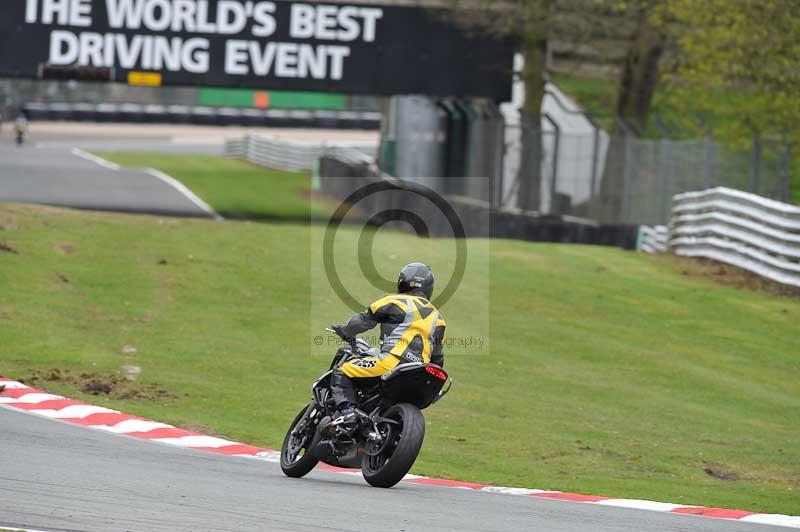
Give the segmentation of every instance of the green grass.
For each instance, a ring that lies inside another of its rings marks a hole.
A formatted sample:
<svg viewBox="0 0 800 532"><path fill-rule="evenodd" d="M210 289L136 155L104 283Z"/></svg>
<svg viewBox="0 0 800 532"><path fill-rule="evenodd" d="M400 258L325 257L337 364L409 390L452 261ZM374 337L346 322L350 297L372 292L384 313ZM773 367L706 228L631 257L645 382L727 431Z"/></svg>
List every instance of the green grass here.
<svg viewBox="0 0 800 532"><path fill-rule="evenodd" d="M683 265L611 248L470 240L472 255L491 254L491 276L470 271L454 299L443 308L452 337L467 336L486 327L475 306L490 302L491 350L474 356L452 353L446 364L456 382L451 395L428 411L426 444L415 468L416 473L508 485L795 514L800 514L800 362L797 337L800 301L732 289L679 274ZM189 220L69 211L43 207L0 205L0 243L16 252L0 251L0 375L21 378L49 369L115 375L125 363L143 368L136 385L162 387L174 397L131 400L85 394L68 382L37 382L37 386L154 419L203 430L253 444L278 447L292 415L308 400L310 383L326 368L330 358L313 354L311 334L350 313L333 298L311 311L309 260L322 228L312 225ZM447 244L381 230L374 243L378 271L387 276L413 257L431 262L438 271L448 270ZM343 228L339 268L348 287L359 286L363 297L380 295L357 274L354 228ZM703 473L708 466L728 471L739 480L722 482Z"/></svg>
<svg viewBox="0 0 800 532"><path fill-rule="evenodd" d="M102 157L126 167L154 167L172 176L184 184L225 218L289 218L302 219L311 216L322 216L330 212L324 206L312 203L309 195L311 184L309 172L293 172L270 169L254 165L241 160L210 156L157 154L134 152L96 152Z"/></svg>

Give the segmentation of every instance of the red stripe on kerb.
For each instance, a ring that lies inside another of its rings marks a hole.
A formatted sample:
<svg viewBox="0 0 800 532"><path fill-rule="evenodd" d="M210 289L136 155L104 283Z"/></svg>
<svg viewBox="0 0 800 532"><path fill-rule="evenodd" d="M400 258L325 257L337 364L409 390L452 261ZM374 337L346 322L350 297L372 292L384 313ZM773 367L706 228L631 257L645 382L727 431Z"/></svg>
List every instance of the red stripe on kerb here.
<svg viewBox="0 0 800 532"><path fill-rule="evenodd" d="M552 493L541 493L531 494L530 496L534 497L558 500L563 500L577 502L596 502L610 499L606 497L595 496L564 492L554 492Z"/></svg>
<svg viewBox="0 0 800 532"><path fill-rule="evenodd" d="M18 398L24 395L31 393L47 393L40 390L32 388L20 388L22 389L13 388L15 389L7 388L0 395L5 397Z"/></svg>
<svg viewBox="0 0 800 532"><path fill-rule="evenodd" d="M13 384L15 385L17 384L21 384L27 388L27 385L18 381L11 380L7 379L0 379L0 386L9 386Z"/></svg>
<svg viewBox="0 0 800 532"><path fill-rule="evenodd" d="M485 487L484 484L435 478L413 478L411 479L407 479L406 482L427 485L450 487L477 489Z"/></svg>
<svg viewBox="0 0 800 532"><path fill-rule="evenodd" d="M703 516L713 518L737 520L758 513L748 511L719 508L691 507L677 507L669 513ZM122 413L97 413L81 418L70 418L61 420L70 423L91 426L113 426L128 420L150 421L149 420ZM6 406L26 411L35 410L60 410L68 406L79 405L93 406L80 401L65 398L48 400L37 403L5 403ZM232 443L221 447L187 447L195 450L227 455L256 455L269 450L244 444ZM127 435L143 439L178 438L186 436L203 436L198 433L178 428L157 428L146 432L132 432ZM608 500L608 497L592 496L566 492L529 493L528 496L546 499L590 503ZM480 489L488 486L476 483L424 477L409 479L404 482L426 485L459 488ZM18 399L27 394L34 393L47 393L28 386L24 388L8 388L0 392L0 396ZM354 473L359 470L331 466L320 462L316 469L332 472ZM0 377L0 385L19 382Z"/></svg>
<svg viewBox="0 0 800 532"><path fill-rule="evenodd" d="M59 410L68 406L77 405L83 405L87 404L80 401L68 399L56 399L39 402L41 403L11 403L9 406L23 410Z"/></svg>
<svg viewBox="0 0 800 532"><path fill-rule="evenodd" d="M752 512L740 510L735 510L719 508L695 507L687 507L683 508L677 508L670 511L673 513L697 515L708 517L730 519L740 519L747 516L752 515L757 512Z"/></svg>
<svg viewBox="0 0 800 532"><path fill-rule="evenodd" d="M217 448L203 447L191 447L191 449L196 450L221 454L230 455L250 455L254 456L268 449L265 449L243 444L236 444Z"/></svg>

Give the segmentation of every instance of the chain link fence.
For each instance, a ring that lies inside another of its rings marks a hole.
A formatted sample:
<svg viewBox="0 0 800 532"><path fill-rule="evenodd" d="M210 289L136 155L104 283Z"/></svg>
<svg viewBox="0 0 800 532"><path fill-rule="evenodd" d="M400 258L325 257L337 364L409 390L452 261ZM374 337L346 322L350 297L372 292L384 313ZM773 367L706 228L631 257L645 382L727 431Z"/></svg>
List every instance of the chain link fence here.
<svg viewBox="0 0 800 532"><path fill-rule="evenodd" d="M619 133L610 134L597 126L590 116L566 106L554 95L555 106L543 113L539 124L512 107L500 107L484 100L431 99L423 97L393 98L386 109L379 167L394 177L417 180L441 193L464 196L485 202L496 208L517 209L543 215L569 215L607 224L663 225L668 222L671 197L680 193L722 186L754 193L781 201L788 201L791 170L790 146L777 140L753 138L749 149L735 149L709 138L686 140L641 138L634 135L620 122ZM489 178L476 182L475 177Z"/></svg>
<svg viewBox="0 0 800 532"><path fill-rule="evenodd" d="M560 147L572 147L553 156L558 160L572 165L573 169L554 172L556 179L550 184L557 201L552 204L550 212L588 217L606 223L666 224L669 218L670 200L675 194L718 186L722 186L750 192L786 202L789 195L790 160L788 148L775 141L754 140L751 152L732 149L710 139L692 140L642 139L627 135L608 136L605 152L592 157L598 162L596 185L587 187L588 180L581 161L586 161L589 139L585 137L566 136Z"/></svg>
<svg viewBox="0 0 800 532"><path fill-rule="evenodd" d="M557 214L589 218L602 223L664 224L668 222L671 198L676 194L718 186L723 186L753 193L781 201L788 201L792 164L790 146L777 140L754 138L750 149L734 149L709 138L693 140L646 139L624 134L610 135L599 129L590 134L565 133L543 121L543 127L507 126L505 151L501 155L506 158L501 187L501 206Z"/></svg>
<svg viewBox="0 0 800 532"><path fill-rule="evenodd" d="M686 140L640 138L632 134L609 134L581 112L564 110L558 117L543 113L541 123L535 124L514 109L497 107L493 103L479 100L433 100L422 97L408 97L394 100L386 112L379 166L391 176L416 180L442 193L464 196L485 202L496 208L518 209L539 214L566 215L590 219L600 223L662 225L668 223L671 198L676 194L720 186L751 192L782 201L788 201L790 176L792 171L789 146L776 140L753 138L750 149L734 149L710 138ZM577 132L573 115L580 115L584 128ZM475 181L474 177L486 177L485 181Z"/></svg>

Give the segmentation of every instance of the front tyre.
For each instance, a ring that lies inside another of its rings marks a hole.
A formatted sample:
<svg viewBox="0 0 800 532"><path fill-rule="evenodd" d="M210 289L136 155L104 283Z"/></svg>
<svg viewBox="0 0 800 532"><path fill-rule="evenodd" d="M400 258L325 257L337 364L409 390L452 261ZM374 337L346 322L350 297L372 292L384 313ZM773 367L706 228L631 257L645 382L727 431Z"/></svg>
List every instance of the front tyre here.
<svg viewBox="0 0 800 532"><path fill-rule="evenodd" d="M421 449L424 438L425 428L424 417L418 408L410 404L403 403L392 406L384 413L382 417L395 421L395 424L379 423L378 428L386 440L380 445L376 444L366 449L366 453L362 459L362 473L366 481L372 486L384 488L389 488L395 485L406 475L413 465Z"/></svg>
<svg viewBox="0 0 800 532"><path fill-rule="evenodd" d="M280 465L283 472L288 476L294 478L303 477L315 467L319 461L311 451L316 431L316 422L309 416L314 410L313 403L300 411L290 426L283 443L280 456Z"/></svg>

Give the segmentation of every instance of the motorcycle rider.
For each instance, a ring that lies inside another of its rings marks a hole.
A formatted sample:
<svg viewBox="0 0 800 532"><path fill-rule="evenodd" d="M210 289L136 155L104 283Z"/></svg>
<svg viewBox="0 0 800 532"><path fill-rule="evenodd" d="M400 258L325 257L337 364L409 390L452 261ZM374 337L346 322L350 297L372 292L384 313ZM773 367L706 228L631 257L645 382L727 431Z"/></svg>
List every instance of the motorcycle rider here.
<svg viewBox="0 0 800 532"><path fill-rule="evenodd" d="M16 118L14 125L16 135L15 139L17 146L22 146L23 143L28 130L28 121L26 116L24 112L20 112Z"/></svg>
<svg viewBox="0 0 800 532"><path fill-rule="evenodd" d="M403 363L416 362L432 363L444 366L443 342L445 334L446 323L438 310L430 301L433 291L435 279L430 267L421 263L410 263L401 270L397 284L397 294L388 295L374 302L363 312L352 317L345 323L331 328L343 339L348 341L380 324L381 346L377 355L352 360L333 371L331 379L331 389L338 412L330 423L325 425L325 431L333 431L335 427L346 427L357 425L360 418L367 416L357 409L357 401L353 381L378 378Z"/></svg>

